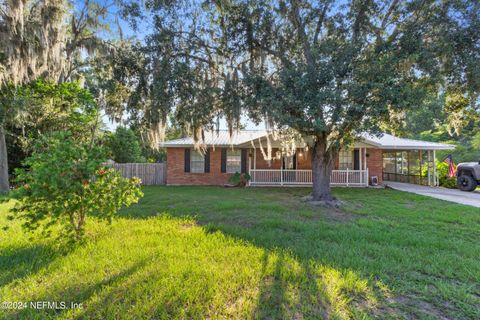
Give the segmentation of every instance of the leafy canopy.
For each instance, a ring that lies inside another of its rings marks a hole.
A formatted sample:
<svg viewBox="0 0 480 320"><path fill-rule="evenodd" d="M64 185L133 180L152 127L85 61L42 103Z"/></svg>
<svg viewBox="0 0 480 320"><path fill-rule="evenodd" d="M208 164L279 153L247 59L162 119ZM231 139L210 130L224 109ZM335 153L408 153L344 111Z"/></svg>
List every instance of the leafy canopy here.
<svg viewBox="0 0 480 320"><path fill-rule="evenodd" d="M241 115L245 113L256 122L263 120L275 128L290 127L307 136L330 141L333 153L360 131L378 132L380 121L417 106L451 87L458 88L474 102L479 90L477 76L479 68L473 57L478 57L480 9L477 2L462 0L434 1L413 0L407 1L328 1L288 0L188 2L149 0L143 8L126 0L125 13L134 23L140 19L151 22L151 33L147 34L145 43L128 46L115 57L114 77L119 83L118 87L127 88L126 105L151 121L151 128L160 130L155 124L165 125L167 115L173 111L177 123L201 140L201 129L215 125L220 117L225 117L231 130L239 129Z"/></svg>
<svg viewBox="0 0 480 320"><path fill-rule="evenodd" d="M0 112L3 119L4 130L7 134L6 139L9 157L9 167L14 168L19 167L22 161L32 152L33 144L40 136L54 132L66 131L70 132L73 138L84 141L91 138L93 131L98 125L99 117L97 104L88 89L82 88L79 82L67 82L59 84L44 80L37 80L27 84L18 86L8 85L0 89Z"/></svg>

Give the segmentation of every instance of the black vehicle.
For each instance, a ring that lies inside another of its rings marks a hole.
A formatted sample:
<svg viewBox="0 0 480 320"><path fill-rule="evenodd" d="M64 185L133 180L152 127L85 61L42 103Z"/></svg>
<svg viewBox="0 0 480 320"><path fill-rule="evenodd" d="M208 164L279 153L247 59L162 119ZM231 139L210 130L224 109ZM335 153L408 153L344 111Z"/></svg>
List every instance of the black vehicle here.
<svg viewBox="0 0 480 320"><path fill-rule="evenodd" d="M457 185L460 190L465 191L471 191L475 190L480 183L480 161L477 163L473 162L467 163L460 163L457 167Z"/></svg>

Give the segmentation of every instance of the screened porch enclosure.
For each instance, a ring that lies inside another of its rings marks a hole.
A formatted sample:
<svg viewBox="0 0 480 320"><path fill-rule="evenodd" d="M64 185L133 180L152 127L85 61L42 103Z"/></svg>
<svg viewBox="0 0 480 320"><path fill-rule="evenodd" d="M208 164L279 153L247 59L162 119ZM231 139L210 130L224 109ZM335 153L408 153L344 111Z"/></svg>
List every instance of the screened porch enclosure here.
<svg viewBox="0 0 480 320"><path fill-rule="evenodd" d="M383 180L432 186L436 186L437 184L435 161L436 157L435 150L398 150L393 151L383 151Z"/></svg>

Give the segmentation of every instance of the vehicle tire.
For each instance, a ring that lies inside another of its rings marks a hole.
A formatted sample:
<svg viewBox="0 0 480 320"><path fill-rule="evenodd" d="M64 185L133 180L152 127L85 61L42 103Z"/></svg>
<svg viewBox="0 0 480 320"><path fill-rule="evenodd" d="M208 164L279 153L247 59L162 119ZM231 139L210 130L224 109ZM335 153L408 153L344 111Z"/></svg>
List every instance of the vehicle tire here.
<svg viewBox="0 0 480 320"><path fill-rule="evenodd" d="M465 191L472 191L476 189L477 185L477 181L472 177L468 175L462 175L457 178L457 185L460 190Z"/></svg>

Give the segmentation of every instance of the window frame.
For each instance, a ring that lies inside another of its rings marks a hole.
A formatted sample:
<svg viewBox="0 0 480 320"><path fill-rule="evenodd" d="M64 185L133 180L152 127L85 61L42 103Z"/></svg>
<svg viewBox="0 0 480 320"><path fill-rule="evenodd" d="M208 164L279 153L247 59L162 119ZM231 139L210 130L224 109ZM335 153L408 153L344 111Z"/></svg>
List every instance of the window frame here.
<svg viewBox="0 0 480 320"><path fill-rule="evenodd" d="M193 173L205 173L205 155L200 152L200 151L194 149L190 149L190 172ZM201 170L197 169L198 163L201 163ZM201 160L197 159L197 157L202 159Z"/></svg>
<svg viewBox="0 0 480 320"><path fill-rule="evenodd" d="M232 173L241 172L242 166L242 150L240 149L234 149L228 148L226 151L225 168L225 172L228 173ZM238 164L233 165L230 163L234 162ZM230 158L235 157L235 160ZM233 153L239 153L237 154L231 154ZM236 170L232 170L232 166L234 169Z"/></svg>
<svg viewBox="0 0 480 320"><path fill-rule="evenodd" d="M339 153L339 170L353 170L354 168L354 150L352 149L341 149Z"/></svg>

